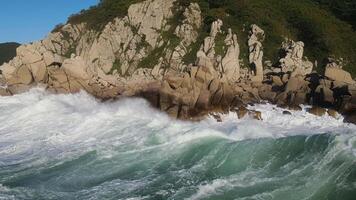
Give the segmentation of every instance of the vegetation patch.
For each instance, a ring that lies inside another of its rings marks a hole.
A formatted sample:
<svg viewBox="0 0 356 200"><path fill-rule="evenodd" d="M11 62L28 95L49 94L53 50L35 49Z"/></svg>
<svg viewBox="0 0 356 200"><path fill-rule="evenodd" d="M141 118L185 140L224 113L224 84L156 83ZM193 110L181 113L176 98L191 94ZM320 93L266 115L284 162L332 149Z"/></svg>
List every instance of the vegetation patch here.
<svg viewBox="0 0 356 200"><path fill-rule="evenodd" d="M16 49L21 45L18 43L12 42L10 43L1 43L0 46L0 65L1 65L6 62L8 62L16 56Z"/></svg>
<svg viewBox="0 0 356 200"><path fill-rule="evenodd" d="M121 68L122 64L119 59L116 59L113 64L112 68L111 69L108 73L108 74L113 75L113 74L116 69L118 73L121 74Z"/></svg>
<svg viewBox="0 0 356 200"><path fill-rule="evenodd" d="M117 17L122 17L126 16L129 6L136 3L142 2L144 0L100 0L99 4L86 9L79 12L81 13L75 14L70 16L67 22L73 24L85 23L88 29L97 30L95 31L100 31L104 28L106 24L112 20Z"/></svg>
<svg viewBox="0 0 356 200"><path fill-rule="evenodd" d="M174 35L174 29L183 19L184 7L189 6L190 3L195 2L199 4L202 11L204 22L203 26L198 30L200 35L197 41L188 48L189 52L183 59L187 62L194 62L196 53L203 41L205 36L209 33L210 25L214 20L219 19L223 20L225 27L231 27L233 32L237 33L241 50L241 54L244 64L247 64L247 55L248 49L247 44L249 25L256 24L265 30L266 38L263 43L265 59L274 62L278 62L278 50L285 37L298 41L303 41L305 44L305 55L312 61L318 61L320 71L324 59L331 55L344 58L346 64L345 69L350 72L355 78L356 72L356 36L355 27L356 21L355 14L356 2L352 0L250 0L177 0L175 7L174 14L175 15L169 23L172 29L162 34L163 41L169 46L162 47L148 54L153 58L146 58L139 66L153 66L153 64L158 62L158 52L162 53L165 47L169 49L174 47L179 41ZM125 16L130 5L136 3L142 2L144 0L101 0L99 4L70 17L67 22L74 24L81 23L85 23L89 29L100 31L110 21L117 17L121 17ZM54 30L60 30L59 26Z"/></svg>

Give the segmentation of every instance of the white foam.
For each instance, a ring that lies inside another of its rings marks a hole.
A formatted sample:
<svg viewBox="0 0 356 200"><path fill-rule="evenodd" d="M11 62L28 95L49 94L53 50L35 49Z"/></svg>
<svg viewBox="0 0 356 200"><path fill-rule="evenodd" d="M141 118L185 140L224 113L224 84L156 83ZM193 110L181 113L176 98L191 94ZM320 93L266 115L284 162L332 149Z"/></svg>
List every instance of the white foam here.
<svg viewBox="0 0 356 200"><path fill-rule="evenodd" d="M187 144L205 138L219 138L238 141L247 139L266 138L276 138L302 134L336 133L345 134L355 134L356 126L342 122L342 118L335 119L328 116L318 117L304 111L291 111L292 115L282 115L283 109L268 104L252 106L251 108L262 112L263 122L247 118L239 120L233 112L223 117L223 123L218 123L211 117L201 122L184 122L170 119L167 115L150 107L148 102L142 99L123 99L119 101L102 103L84 92L75 94L59 95L48 94L43 89L37 88L26 93L9 97L0 97L0 155L0 165L22 162L26 160L44 162L48 159L59 159L77 155L81 152L101 149L104 157L110 157L110 153L115 151L122 144L126 144L125 152L136 151L145 151L160 146L170 147Z"/></svg>

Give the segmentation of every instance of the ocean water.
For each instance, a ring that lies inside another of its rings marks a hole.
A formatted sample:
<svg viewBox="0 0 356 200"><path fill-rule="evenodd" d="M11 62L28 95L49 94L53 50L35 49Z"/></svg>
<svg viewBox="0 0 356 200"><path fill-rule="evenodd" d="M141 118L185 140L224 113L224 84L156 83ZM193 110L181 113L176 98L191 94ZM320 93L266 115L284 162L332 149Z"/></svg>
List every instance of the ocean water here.
<svg viewBox="0 0 356 200"><path fill-rule="evenodd" d="M258 200L352 200L356 199L356 125L343 123L341 115L338 120L327 116L317 117L302 111L293 111L291 115L282 115L283 110L272 105L256 105L251 108L262 111L263 122L247 118L239 120L233 113L223 116L223 122L219 123L210 118L200 122L185 122L173 120L163 113L155 110L143 99L125 99L114 102L99 102L84 92L70 95L57 95L47 94L43 89L34 89L27 93L10 97L0 97L0 200L15 199L61 199L65 200L78 199L89 200L100 199L126 199L131 200L148 199L157 200L161 199Z"/></svg>

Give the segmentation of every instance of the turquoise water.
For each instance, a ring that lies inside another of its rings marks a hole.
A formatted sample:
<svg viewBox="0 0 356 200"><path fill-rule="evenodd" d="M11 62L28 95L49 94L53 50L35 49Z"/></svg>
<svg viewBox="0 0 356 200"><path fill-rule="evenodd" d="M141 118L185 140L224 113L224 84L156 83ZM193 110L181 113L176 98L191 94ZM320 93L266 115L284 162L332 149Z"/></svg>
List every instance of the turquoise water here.
<svg viewBox="0 0 356 200"><path fill-rule="evenodd" d="M175 121L170 119L164 114L154 110L143 99L128 99L115 102L100 103L83 93L72 95L51 95L38 88L28 93L12 97L0 97L0 199L143 199L210 199L214 200L227 199L299 200L304 199L318 200L329 199L341 200L356 199L356 126L342 123L342 118L316 117L302 111L293 112L291 116L282 116L282 110L271 105L258 105L253 108L262 111L263 122L247 118L239 120L232 113L223 117L225 122L219 123L211 119L196 123Z"/></svg>

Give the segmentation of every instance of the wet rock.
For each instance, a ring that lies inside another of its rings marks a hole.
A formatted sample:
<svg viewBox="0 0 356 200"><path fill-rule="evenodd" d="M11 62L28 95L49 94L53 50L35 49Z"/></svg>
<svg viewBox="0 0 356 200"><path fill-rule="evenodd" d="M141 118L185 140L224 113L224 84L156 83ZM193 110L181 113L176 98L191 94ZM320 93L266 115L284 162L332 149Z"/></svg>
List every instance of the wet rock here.
<svg viewBox="0 0 356 200"><path fill-rule="evenodd" d="M328 111L324 108L319 107L315 106L311 108L307 111L310 113L317 116L322 116L326 114L327 112Z"/></svg>
<svg viewBox="0 0 356 200"><path fill-rule="evenodd" d="M241 119L247 115L249 111L246 107L242 106L241 106L235 111L239 119Z"/></svg>
<svg viewBox="0 0 356 200"><path fill-rule="evenodd" d="M334 118L337 118L339 114L336 110L330 109L327 110L328 115Z"/></svg>
<svg viewBox="0 0 356 200"><path fill-rule="evenodd" d="M293 114L289 111L283 111L283 115L291 115Z"/></svg>

